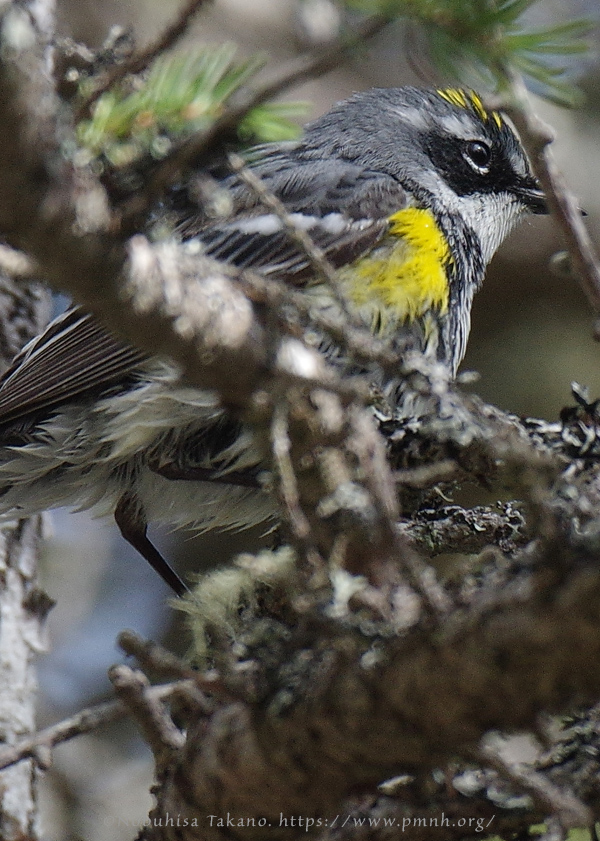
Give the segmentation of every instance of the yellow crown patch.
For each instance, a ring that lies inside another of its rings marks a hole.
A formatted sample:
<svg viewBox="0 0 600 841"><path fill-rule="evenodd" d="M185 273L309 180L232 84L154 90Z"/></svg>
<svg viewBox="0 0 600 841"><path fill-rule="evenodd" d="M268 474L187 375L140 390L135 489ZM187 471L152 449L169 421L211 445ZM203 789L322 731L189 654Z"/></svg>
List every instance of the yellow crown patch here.
<svg viewBox="0 0 600 841"><path fill-rule="evenodd" d="M502 120L501 116L497 111L493 110L489 112L486 110L482 101L478 94L473 91L467 91L457 88L437 89L438 95L449 103L459 107L471 110L484 122L493 120L500 129L502 125Z"/></svg>

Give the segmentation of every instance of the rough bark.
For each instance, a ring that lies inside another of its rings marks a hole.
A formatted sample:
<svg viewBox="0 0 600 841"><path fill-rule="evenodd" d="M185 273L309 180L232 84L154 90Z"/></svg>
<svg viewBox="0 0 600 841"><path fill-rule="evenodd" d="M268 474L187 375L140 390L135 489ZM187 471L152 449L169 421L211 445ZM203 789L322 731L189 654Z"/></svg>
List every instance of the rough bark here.
<svg viewBox="0 0 600 841"><path fill-rule="evenodd" d="M44 621L50 605L44 593L39 590L37 580L37 564L42 524L41 516L3 526L0 536L0 736L3 743L11 744L35 730L35 714L37 695L35 658L45 648ZM43 328L50 315L50 294L37 284L16 282L3 275L0 279L0 365L3 371L23 345ZM36 764L30 760L0 773L0 836L7 841L41 838L37 801L36 780L39 772ZM35 0L20 7L36 35L39 58L32 70L33 75L49 74L51 69L51 53L48 46L54 23L54 0Z"/></svg>
<svg viewBox="0 0 600 841"><path fill-rule="evenodd" d="M10 744L35 731L35 714L37 694L37 684L35 674L35 658L45 647L43 627L49 604L37 586L37 562L40 539L41 517L34 517L2 528L0 532L0 571L2 582L0 593L0 732L3 743ZM0 772L0 836L7 841L42 838L37 807L36 781L38 770L32 759Z"/></svg>
<svg viewBox="0 0 600 841"><path fill-rule="evenodd" d="M34 659L45 647L43 629L45 616L49 607L48 600L37 586L37 562L42 522L40 516L4 526L0 532L0 731L2 742L10 744L35 731L35 713L37 694ZM36 284L18 284L3 276L0 280L0 357L5 368L18 350L45 325L50 311L48 293ZM36 783L37 767L31 760L0 773L0 837L7 840L40 837L37 809Z"/></svg>

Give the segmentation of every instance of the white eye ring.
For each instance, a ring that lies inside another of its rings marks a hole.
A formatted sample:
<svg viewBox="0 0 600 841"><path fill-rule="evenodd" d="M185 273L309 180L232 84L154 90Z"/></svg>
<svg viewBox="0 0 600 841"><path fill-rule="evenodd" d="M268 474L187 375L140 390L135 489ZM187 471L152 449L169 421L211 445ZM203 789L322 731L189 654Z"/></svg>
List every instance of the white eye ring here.
<svg viewBox="0 0 600 841"><path fill-rule="evenodd" d="M463 152L463 157L475 172L483 175L489 173L492 156L492 150L490 145L480 140L471 140L466 142Z"/></svg>

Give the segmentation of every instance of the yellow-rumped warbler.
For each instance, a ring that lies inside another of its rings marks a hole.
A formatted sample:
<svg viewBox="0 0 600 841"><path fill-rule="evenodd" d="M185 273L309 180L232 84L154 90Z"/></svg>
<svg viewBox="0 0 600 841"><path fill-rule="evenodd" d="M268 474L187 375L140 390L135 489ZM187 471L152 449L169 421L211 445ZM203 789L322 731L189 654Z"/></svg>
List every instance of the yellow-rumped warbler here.
<svg viewBox="0 0 600 841"><path fill-rule="evenodd" d="M500 113L487 110L476 93L457 89L429 90L410 88L376 89L353 96L307 127L301 141L259 146L248 153L248 164L336 268L350 307L380 336L405 341L445 363L454 375L466 349L473 295L482 283L485 267L517 219L526 211L545 212L545 203L516 134ZM75 308L57 319L22 351L0 383L0 517L12 518L63 505L114 513L122 532L179 594L184 586L146 538L146 523L153 521L202 529L244 527L274 517L274 503L256 482L260 462L249 431L220 407L214 395L179 385L174 367L146 357L114 338L90 316ZM265 211L255 193L235 174L222 181L231 198L231 213L219 221L208 221L189 204L178 227L182 238L198 237L210 256L285 279L306 290L325 309L335 298L325 282L310 276L310 262L275 213Z"/></svg>

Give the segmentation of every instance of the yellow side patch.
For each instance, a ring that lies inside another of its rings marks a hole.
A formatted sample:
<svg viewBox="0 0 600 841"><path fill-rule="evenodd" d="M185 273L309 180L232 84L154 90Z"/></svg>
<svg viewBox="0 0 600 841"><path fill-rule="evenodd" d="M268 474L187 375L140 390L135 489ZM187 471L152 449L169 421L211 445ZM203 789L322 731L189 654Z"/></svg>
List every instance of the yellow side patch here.
<svg viewBox="0 0 600 841"><path fill-rule="evenodd" d="M441 314L447 312L449 296L447 271L453 260L448 244L433 215L427 210L415 208L407 208L391 215L389 233L385 240L369 254L341 272L341 278L348 286L348 293L355 306L371 308L373 319L380 323L382 331L392 322L414 320L432 309Z"/></svg>

